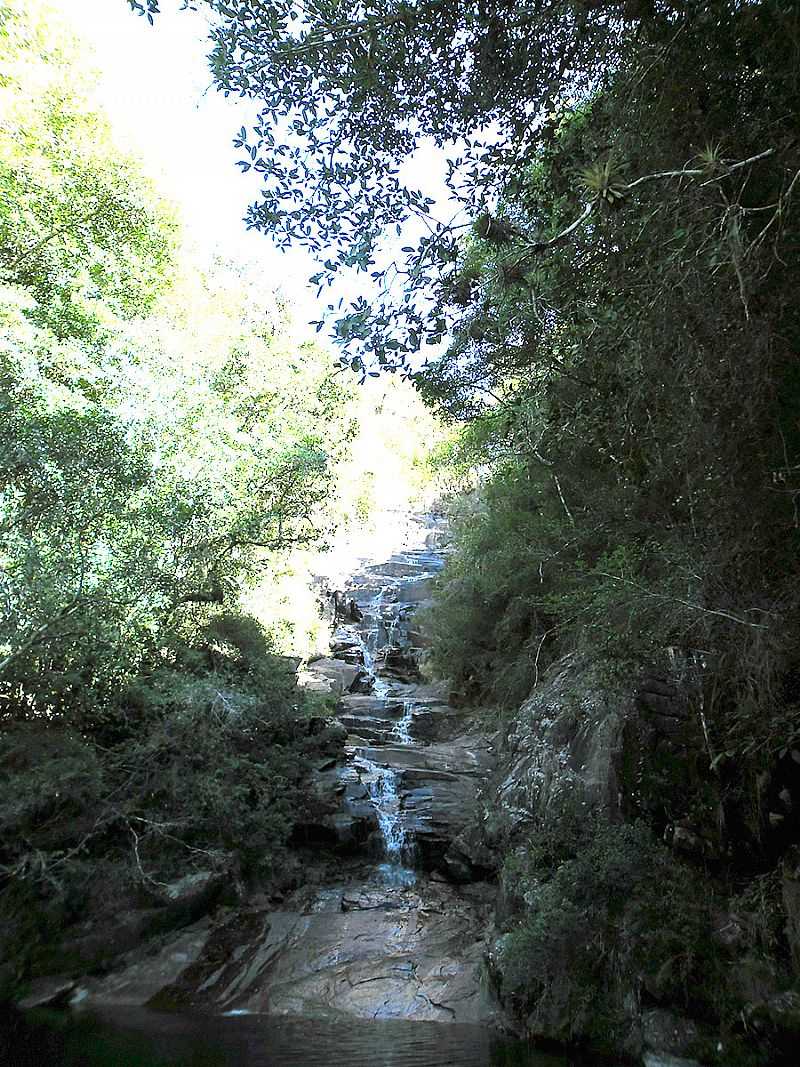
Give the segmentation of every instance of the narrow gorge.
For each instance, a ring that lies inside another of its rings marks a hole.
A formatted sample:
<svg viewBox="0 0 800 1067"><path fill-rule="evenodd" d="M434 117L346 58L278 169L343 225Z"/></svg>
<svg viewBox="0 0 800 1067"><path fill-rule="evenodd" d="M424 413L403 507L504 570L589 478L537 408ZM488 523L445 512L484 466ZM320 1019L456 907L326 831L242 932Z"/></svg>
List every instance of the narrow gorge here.
<svg viewBox="0 0 800 1067"><path fill-rule="evenodd" d="M716 849L713 828L683 817L665 825L661 844L637 821L643 812L655 824L693 788L692 752L702 745L702 707L693 688L697 668L672 656L642 676L612 679L583 657L571 654L547 671L526 702L506 720L461 707L444 684L428 680L424 615L447 554L448 527L437 514L415 514L397 519L395 549L387 559L361 558L341 590L320 577L316 595L330 632L328 653L300 666L298 686L328 703L335 715L310 719L304 729L329 736L306 784L310 802L297 814L285 868L258 891L244 890L230 871L195 872L162 889L159 913L169 933L142 937L136 911L87 928L77 951L103 960L89 976L36 980L21 1007L69 1006L74 1019L99 1020L116 1035L137 1031L145 1047L165 1040L182 1064L193 1041L227 1051L246 1041L248 1063L314 1065L335 1062L408 1064L526 1064L536 1067L637 1063L650 1067L696 1067L701 1062L726 1062L727 1048L705 1006L721 989L779 1054L791 1045L796 1024L797 998L785 989L779 963L752 948L753 905L724 900L698 870ZM797 952L797 930L790 925L797 875L785 865L784 890L792 951ZM135 933L112 950L126 922ZM96 943L105 937L110 947L98 956ZM574 1051L547 1054L541 1045ZM535 1000L516 993L535 987Z"/></svg>
<svg viewBox="0 0 800 1067"><path fill-rule="evenodd" d="M482 867L462 838L478 817L478 796L494 765L494 741L449 704L444 687L421 680L425 641L417 615L430 599L433 581L443 564L444 523L434 515L416 515L398 524L405 541L388 560L364 560L342 591L320 593L331 624L330 655L313 661L299 672L300 687L336 699L343 748L320 761L313 773L314 817L298 824L292 841L297 887L268 898L262 894L220 909L164 939L132 948L107 974L63 983L38 983L23 1006L68 1001L75 1012L158 1033L164 1018L212 1018L262 1020L265 1048L276 1039L287 1062L317 1063L299 1037L280 1045L286 1027L307 1025L322 1063L330 1040L341 1054L343 1024L365 1064L388 1041L395 1063L435 1063L442 1050L460 1064L489 1064L493 1049L515 1049L503 1035L514 1031L493 990L486 963L495 937L493 872ZM410 1029L357 1029L357 1022L406 1022ZM199 880L190 878L174 892L192 897ZM536 1064L561 1064L561 1059L540 1056Z"/></svg>

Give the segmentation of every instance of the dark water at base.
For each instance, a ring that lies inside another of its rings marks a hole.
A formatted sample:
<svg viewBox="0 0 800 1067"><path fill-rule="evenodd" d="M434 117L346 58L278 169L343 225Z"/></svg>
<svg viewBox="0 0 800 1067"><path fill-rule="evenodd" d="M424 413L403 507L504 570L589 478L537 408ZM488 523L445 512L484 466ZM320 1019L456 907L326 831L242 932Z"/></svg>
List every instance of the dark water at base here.
<svg viewBox="0 0 800 1067"><path fill-rule="evenodd" d="M137 1010L76 1018L49 1012L1 1020L4 1032L0 1040L0 1061L4 1067L579 1067L578 1059L534 1051L522 1042L504 1040L486 1028L401 1021L349 1021L332 1023L309 1020L280 1020L254 1016L218 1017L166 1014ZM580 1067L592 1067L583 1059Z"/></svg>

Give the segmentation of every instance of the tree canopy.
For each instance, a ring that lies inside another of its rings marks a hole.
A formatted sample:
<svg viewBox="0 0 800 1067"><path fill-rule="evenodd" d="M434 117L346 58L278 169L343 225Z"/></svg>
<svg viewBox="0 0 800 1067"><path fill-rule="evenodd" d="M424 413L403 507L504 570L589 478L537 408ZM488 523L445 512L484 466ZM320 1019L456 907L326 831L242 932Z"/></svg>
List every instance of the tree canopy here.
<svg viewBox="0 0 800 1067"><path fill-rule="evenodd" d="M552 136L566 111L581 107L614 83L630 108L653 106L663 72L680 69L686 93L680 107L700 109L725 79L727 107L761 99L768 81L790 62L792 4L714 0L710 3L547 1L522 5L503 3L456 4L442 0L426 3L315 4L208 2L214 14L211 61L215 81L222 91L251 97L263 106L254 130L241 129L237 142L245 153L240 165L264 176L261 199L249 209L248 224L271 234L279 244L304 243L320 257L320 269L314 278L323 293L351 269L372 279L350 302L329 304L326 315L344 355L359 370L372 362L392 368L420 362L413 354L441 342L455 320L446 298L463 233L493 211ZM432 144L445 150L449 203L437 203L421 189L408 161L420 147ZM598 145L595 159L578 161L567 189L574 221L582 215L586 199L577 169L603 163L611 150L621 158L628 149L609 140ZM564 228L563 215L543 218L532 245L548 247ZM703 142L661 161L661 170L680 171ZM685 41L694 41L703 61L690 71L685 62ZM629 182L654 179L632 159L626 159ZM776 49L769 71L757 62L764 49ZM751 154L777 148L766 141L748 146ZM401 234L412 238L400 251Z"/></svg>

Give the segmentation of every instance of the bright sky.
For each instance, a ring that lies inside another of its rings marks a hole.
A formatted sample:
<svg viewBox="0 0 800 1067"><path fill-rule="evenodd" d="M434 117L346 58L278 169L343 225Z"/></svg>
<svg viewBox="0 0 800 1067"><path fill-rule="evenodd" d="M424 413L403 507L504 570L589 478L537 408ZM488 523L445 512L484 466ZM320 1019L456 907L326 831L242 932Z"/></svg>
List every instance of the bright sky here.
<svg viewBox="0 0 800 1067"><path fill-rule="evenodd" d="M237 262L253 262L269 287L280 287L292 309L293 329L297 340L317 336L308 321L321 317L315 291L306 281L319 267L302 248L280 254L265 235L247 230L242 220L249 203L258 199L259 181L254 171L243 175L235 163L241 156L231 141L241 126L251 128L257 109L251 101L225 97L213 87L207 63L207 14L180 10L178 0L164 4L153 26L131 11L126 0L48 0L94 51L93 65L100 75L95 104L108 114L119 145L140 157L162 193L179 207L188 240L206 254L216 251ZM430 146L424 146L413 159L413 172L404 177L446 206L447 194L443 181L447 157ZM389 246L410 243L421 224L412 224L399 240L389 236ZM325 293L325 302L348 295L349 281ZM361 274L355 286L363 293L366 278Z"/></svg>
<svg viewBox="0 0 800 1067"><path fill-rule="evenodd" d="M153 26L131 12L126 0L50 0L75 31L95 49L94 64L100 75L96 103L108 113L119 144L138 155L164 195L178 205L189 238L203 253L217 251L237 261L253 260L269 285L280 286L294 309L297 327L318 316L312 294L305 285L314 268L313 261L301 250L280 254L264 235L246 229L242 219L249 202L257 198L258 182L256 175L242 175L235 164L240 155L232 145L232 138L242 125L249 126L256 112L251 102L225 97L213 88L207 65L206 23L202 14L177 11L178 4L166 5Z"/></svg>

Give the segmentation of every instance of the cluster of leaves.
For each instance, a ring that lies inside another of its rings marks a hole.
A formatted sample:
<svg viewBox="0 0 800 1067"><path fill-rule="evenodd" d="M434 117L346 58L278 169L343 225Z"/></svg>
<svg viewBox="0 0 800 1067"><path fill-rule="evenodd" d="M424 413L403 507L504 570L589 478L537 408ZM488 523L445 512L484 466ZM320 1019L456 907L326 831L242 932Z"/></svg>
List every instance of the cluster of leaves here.
<svg viewBox="0 0 800 1067"><path fill-rule="evenodd" d="M0 147L4 281L0 320L0 526L3 554L0 576L0 676L6 717L70 712L103 706L142 659L157 659L198 633L211 609L235 601L241 586L294 546L315 543L326 526L325 504L334 462L353 432L343 409L348 391L332 377L325 354L309 345L293 352L280 335L281 313L260 288L221 263L206 273L179 257L170 216L131 161L120 160L105 120L82 101L68 38L58 42L48 23L4 5L2 26L7 46L2 89L12 117Z"/></svg>
<svg viewBox="0 0 800 1067"><path fill-rule="evenodd" d="M495 697L507 681L509 664L526 669L509 694L516 700L551 656L580 643L639 662L668 645L702 650L712 671L720 744L732 730L752 744L782 747L788 738L774 728L791 704L799 618L796 593L799 385L794 356L800 325L791 295L796 285L798 154L786 117L797 108L797 57L787 42L788 8L777 3L760 5L758 18L746 6L725 23L709 8L696 26L706 61L700 73L677 44L643 70L636 55L591 102L553 114L536 163L522 170L494 214L478 223L455 264L451 293L461 277L470 280L450 351L416 375L424 396L469 427L457 455L443 458L479 487L455 538L459 547L444 585L435 659L462 683L476 670ZM617 164L592 168L592 160L608 158L609 145L628 162L624 179ZM603 210L608 188L625 192L613 209Z"/></svg>
<svg viewBox="0 0 800 1067"><path fill-rule="evenodd" d="M81 103L87 85L68 37L59 42L48 32L46 15L34 13L23 19L14 5L0 5L0 39L3 56L0 89L5 106L0 133L0 280L23 287L36 298L27 312L34 321L49 328L56 337L99 341L108 315L129 317L151 309L165 281L175 232L170 216L131 159L108 150L110 131L104 118ZM29 64L33 54L47 61ZM68 80L61 76L67 68L72 72Z"/></svg>
<svg viewBox="0 0 800 1067"><path fill-rule="evenodd" d="M249 210L247 224L271 235L280 247L300 243L317 255L321 267L313 279L323 292L354 271L367 285L329 304L326 317L343 352L341 362L364 374L374 364L391 369L406 367L410 354L442 340L447 327L446 307L432 287L455 256L462 223L435 218L433 199L406 165L418 148L434 145L452 152L447 183L454 201L471 209L488 203L534 149L538 119L531 102L552 100L566 78L578 93L588 91L615 60L623 27L639 25L640 15L616 0L534 1L520 6L507 0L464 4L446 0L394 0L252 3L248 0L205 0L214 15L212 72L222 92L253 98L263 108L253 130L242 129L235 142L244 155L239 165L263 178L262 196ZM660 2L659 17L669 23L679 5ZM402 234L412 243L395 250ZM143 3L131 4L145 15Z"/></svg>

